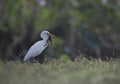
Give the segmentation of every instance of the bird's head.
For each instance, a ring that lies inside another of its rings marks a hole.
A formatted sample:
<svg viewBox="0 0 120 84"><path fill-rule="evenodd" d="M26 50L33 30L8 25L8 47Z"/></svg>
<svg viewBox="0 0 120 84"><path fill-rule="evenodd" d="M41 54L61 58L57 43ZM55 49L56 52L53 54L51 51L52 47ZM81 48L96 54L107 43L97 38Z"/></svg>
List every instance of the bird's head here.
<svg viewBox="0 0 120 84"><path fill-rule="evenodd" d="M52 38L54 35L47 31L42 31L40 35L42 39L48 41L46 42L50 41L52 45Z"/></svg>

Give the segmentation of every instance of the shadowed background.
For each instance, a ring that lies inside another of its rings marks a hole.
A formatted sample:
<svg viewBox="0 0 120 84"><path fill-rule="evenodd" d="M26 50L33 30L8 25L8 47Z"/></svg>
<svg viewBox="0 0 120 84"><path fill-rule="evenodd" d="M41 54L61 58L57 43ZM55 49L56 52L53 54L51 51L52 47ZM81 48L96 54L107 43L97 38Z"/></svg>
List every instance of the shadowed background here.
<svg viewBox="0 0 120 84"><path fill-rule="evenodd" d="M73 60L77 57L81 56L81 54L85 55L85 57L89 58L93 57L94 58L100 59L107 60L112 57L116 58L120 57L120 9L120 1L118 0L65 0L0 0L0 58L3 60L18 60L22 59L32 44L39 40L40 40L40 32L43 30L47 30L57 36L53 39L53 45L50 45L45 51L44 56L48 57L49 58L57 58L57 59L63 56L68 56Z"/></svg>

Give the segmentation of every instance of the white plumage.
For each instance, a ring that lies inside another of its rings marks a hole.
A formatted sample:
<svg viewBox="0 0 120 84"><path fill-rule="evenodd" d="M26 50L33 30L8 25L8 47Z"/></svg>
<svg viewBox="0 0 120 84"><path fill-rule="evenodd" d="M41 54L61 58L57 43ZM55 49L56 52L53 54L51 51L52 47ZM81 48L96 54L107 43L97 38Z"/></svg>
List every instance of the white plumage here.
<svg viewBox="0 0 120 84"><path fill-rule="evenodd" d="M39 41L32 45L32 46L28 51L23 60L24 62L29 60L31 57L35 57L41 54L43 51L48 45L48 41L52 41L52 37L51 39L52 34L51 34L47 31L42 31L40 35L43 40Z"/></svg>

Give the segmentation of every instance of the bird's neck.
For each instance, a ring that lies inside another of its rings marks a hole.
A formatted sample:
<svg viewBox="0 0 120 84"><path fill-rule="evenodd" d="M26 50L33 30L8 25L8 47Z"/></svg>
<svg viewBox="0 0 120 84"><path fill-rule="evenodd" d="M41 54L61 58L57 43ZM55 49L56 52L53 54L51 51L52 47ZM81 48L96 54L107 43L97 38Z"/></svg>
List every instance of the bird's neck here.
<svg viewBox="0 0 120 84"><path fill-rule="evenodd" d="M45 42L49 39L47 38L42 40L44 41Z"/></svg>
<svg viewBox="0 0 120 84"><path fill-rule="evenodd" d="M48 39L43 39L43 43L44 41L47 45L48 42Z"/></svg>
<svg viewBox="0 0 120 84"><path fill-rule="evenodd" d="M43 42L46 44L43 46L47 46L48 44L48 39L43 39Z"/></svg>

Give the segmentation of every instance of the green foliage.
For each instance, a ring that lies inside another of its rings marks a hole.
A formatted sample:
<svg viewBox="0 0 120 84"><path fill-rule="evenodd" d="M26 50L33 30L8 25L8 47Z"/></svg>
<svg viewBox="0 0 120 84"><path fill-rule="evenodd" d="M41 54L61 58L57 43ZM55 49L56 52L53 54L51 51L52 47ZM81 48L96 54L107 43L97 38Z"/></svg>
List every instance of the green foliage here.
<svg viewBox="0 0 120 84"><path fill-rule="evenodd" d="M48 54L50 54L52 55L47 57L52 58L58 58L56 59L60 58L61 53L63 53L63 43L64 43L63 39L59 38L60 37L56 37L53 39L53 43L48 49ZM52 53L51 54L51 52L52 52Z"/></svg>
<svg viewBox="0 0 120 84"><path fill-rule="evenodd" d="M107 62L100 62L96 60L88 60L85 58L79 58L74 62L70 61L64 62L64 60L52 60L50 61L46 64L42 64L42 65L38 63L33 64L29 63L12 62L2 63L0 60L0 83L3 84L39 84L75 84L95 84L119 84L120 82L119 78L120 74L119 66L120 64L120 59L117 60L111 59L111 61Z"/></svg>
<svg viewBox="0 0 120 84"><path fill-rule="evenodd" d="M71 60L69 56L64 54L62 56L61 54L60 60L65 61L63 62L67 62Z"/></svg>

